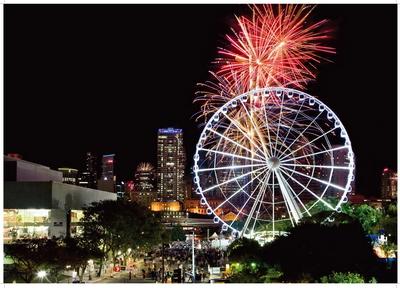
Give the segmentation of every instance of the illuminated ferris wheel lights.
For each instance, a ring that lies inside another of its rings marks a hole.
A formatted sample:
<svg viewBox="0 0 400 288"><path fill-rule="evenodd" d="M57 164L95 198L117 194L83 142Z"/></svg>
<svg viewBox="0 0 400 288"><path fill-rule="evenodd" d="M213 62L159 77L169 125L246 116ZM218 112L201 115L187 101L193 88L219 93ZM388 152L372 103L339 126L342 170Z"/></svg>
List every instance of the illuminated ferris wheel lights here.
<svg viewBox="0 0 400 288"><path fill-rule="evenodd" d="M293 89L283 88L264 88L248 92L233 99L222 106L206 125L200 139L201 145L197 146L194 171L199 180L195 180L208 214L215 215L213 222L222 224L223 230L232 229L232 235L244 235L248 237L258 237L260 227L267 223L272 223L272 236L275 236L275 221L290 221L294 226L305 215L311 216L314 212L317 203L321 203L330 210L337 211L341 204L347 201L346 193L351 191L351 183L354 179L354 154L346 131L338 118L327 106L317 99L305 93ZM234 219L227 223L216 215L222 211L235 213ZM208 203L207 199L218 195L224 200L218 204ZM201 181L205 176L207 181ZM340 128L340 133L335 129Z"/></svg>

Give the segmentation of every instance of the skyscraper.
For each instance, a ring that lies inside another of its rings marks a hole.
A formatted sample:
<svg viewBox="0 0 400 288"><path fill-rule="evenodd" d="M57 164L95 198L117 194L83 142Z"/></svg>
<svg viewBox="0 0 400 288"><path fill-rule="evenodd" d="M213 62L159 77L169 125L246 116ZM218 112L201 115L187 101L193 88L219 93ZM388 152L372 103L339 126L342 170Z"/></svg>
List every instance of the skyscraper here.
<svg viewBox="0 0 400 288"><path fill-rule="evenodd" d="M393 199L397 197L397 173L388 168L384 168L381 179L381 185L382 183L381 190L381 197L385 199Z"/></svg>
<svg viewBox="0 0 400 288"><path fill-rule="evenodd" d="M97 157L91 152L87 152L86 155L84 171L81 174L81 176L79 180L79 185L82 186L95 189L97 188Z"/></svg>
<svg viewBox="0 0 400 288"><path fill-rule="evenodd" d="M155 178L154 171L154 167L149 163L140 163L137 168L135 174L135 185L136 191L154 191L154 176Z"/></svg>
<svg viewBox="0 0 400 288"><path fill-rule="evenodd" d="M158 130L157 157L157 198L162 201L175 200L184 201L184 182L183 182L185 163L186 159L183 144L183 134L182 129L167 128Z"/></svg>
<svg viewBox="0 0 400 288"><path fill-rule="evenodd" d="M101 177L98 181L98 189L104 191L115 192L115 186L116 178L114 174L115 156L115 154L111 154L107 155L103 155L102 160L102 173Z"/></svg>
<svg viewBox="0 0 400 288"><path fill-rule="evenodd" d="M150 207L151 203L156 200L157 196L157 192L154 185L155 173L154 167L149 163L140 163L137 167L135 174L135 180L134 191L130 194L132 200L137 202L141 204L146 207Z"/></svg>

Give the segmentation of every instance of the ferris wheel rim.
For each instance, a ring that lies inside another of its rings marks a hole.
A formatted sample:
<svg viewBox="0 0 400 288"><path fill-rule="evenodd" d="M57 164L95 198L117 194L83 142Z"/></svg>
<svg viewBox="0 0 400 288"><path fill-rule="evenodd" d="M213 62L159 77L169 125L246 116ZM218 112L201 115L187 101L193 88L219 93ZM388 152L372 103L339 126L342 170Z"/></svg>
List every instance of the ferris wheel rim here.
<svg viewBox="0 0 400 288"><path fill-rule="evenodd" d="M216 121L216 114L219 118L220 113L225 116L227 109L236 103L237 105L242 102L242 100L251 94L256 95L260 95L264 97L267 93L280 91L283 98L290 93L293 95L296 94L303 97L302 101L313 101L320 112L326 111L327 115L331 115L331 119L333 119L335 124L333 129L340 128L340 131L344 131L345 145L344 145L352 155L349 159L349 173L344 190L345 190L337 204L334 208L337 212L340 208L341 204L347 202L347 194L350 190L351 182L353 181L355 165L354 164L354 154L352 149L351 142L346 129L339 118L334 111L333 111L324 103L315 97L307 93L295 89L282 87L265 87L252 90L241 94L233 98L217 109L206 123L201 133L199 144L204 134L206 134L207 127L212 127L212 123ZM196 190L207 207L214 215L214 222L218 222L222 223L222 230L225 231L230 228L233 234L238 233L244 234L245 231L239 231L230 224L226 223L221 217L215 214L216 209L212 208L208 202L204 194L204 190L195 180ZM199 160L199 151L202 150L197 144L196 149L193 170L196 178L200 178L198 172L202 169L194 169L197 165ZM285 169L286 173L295 169L290 169L286 166L295 165L293 164L287 164L288 161L286 155L280 160L284 163L282 169ZM326 153L326 151L319 152L314 153L316 154L321 153ZM253 159L256 163L258 161ZM326 190L328 186L324 189Z"/></svg>

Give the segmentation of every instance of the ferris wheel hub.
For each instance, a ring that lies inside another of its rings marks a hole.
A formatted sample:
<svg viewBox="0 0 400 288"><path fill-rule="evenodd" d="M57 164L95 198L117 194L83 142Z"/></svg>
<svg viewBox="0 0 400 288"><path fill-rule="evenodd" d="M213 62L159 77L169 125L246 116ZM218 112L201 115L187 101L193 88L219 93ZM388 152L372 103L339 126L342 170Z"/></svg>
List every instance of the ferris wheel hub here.
<svg viewBox="0 0 400 288"><path fill-rule="evenodd" d="M269 169L274 170L278 169L280 165L281 164L279 159L276 157L271 157L267 159L267 165Z"/></svg>

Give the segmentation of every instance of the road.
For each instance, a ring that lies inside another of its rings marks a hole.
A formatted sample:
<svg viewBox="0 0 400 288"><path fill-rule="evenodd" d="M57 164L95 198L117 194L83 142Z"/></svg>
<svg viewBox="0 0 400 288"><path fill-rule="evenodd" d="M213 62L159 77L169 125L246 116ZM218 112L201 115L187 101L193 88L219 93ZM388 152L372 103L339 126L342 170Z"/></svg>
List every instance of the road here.
<svg viewBox="0 0 400 288"><path fill-rule="evenodd" d="M132 278L131 280L127 280L129 279L129 272L123 271L125 272L121 272L117 273L112 277L108 276L99 281L94 282L97 283L154 283L156 282L150 279Z"/></svg>

